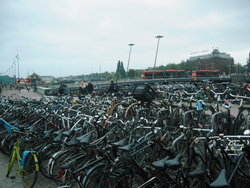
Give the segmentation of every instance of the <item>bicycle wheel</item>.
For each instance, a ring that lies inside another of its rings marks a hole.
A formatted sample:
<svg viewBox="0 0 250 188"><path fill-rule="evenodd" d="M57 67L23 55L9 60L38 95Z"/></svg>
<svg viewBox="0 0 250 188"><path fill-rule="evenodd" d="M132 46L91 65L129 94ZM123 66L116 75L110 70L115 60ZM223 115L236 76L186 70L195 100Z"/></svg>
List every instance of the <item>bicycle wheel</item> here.
<svg viewBox="0 0 250 188"><path fill-rule="evenodd" d="M241 160L241 161L237 170L237 171L232 180L232 186L236 188L249 187L250 181L250 162L248 158L249 157L245 155Z"/></svg>
<svg viewBox="0 0 250 188"><path fill-rule="evenodd" d="M49 161L53 155L55 153L60 150L61 146L58 144L51 144L53 145L49 145L44 148L39 154L39 164L41 173L47 178L51 179L53 177L48 173L49 169L48 171L48 165Z"/></svg>
<svg viewBox="0 0 250 188"><path fill-rule="evenodd" d="M12 155L11 154L11 152L13 148L14 144L16 140L16 136L14 135L6 135L6 136L1 142L1 149L2 153L3 153L8 156Z"/></svg>
<svg viewBox="0 0 250 188"><path fill-rule="evenodd" d="M126 172L121 174L113 179L112 184L108 187L111 188L126 188L130 187L131 188L136 188L144 183L145 181L141 175L137 173L134 172L132 173L129 171Z"/></svg>
<svg viewBox="0 0 250 188"><path fill-rule="evenodd" d="M21 172L22 180L23 180L23 184L25 188L30 188L34 187L35 184L37 179L37 175L39 170L38 160L36 154L32 153L29 153L26 157L23 168Z"/></svg>
<svg viewBox="0 0 250 188"><path fill-rule="evenodd" d="M104 170L105 164L98 164L92 168L87 172L86 177L85 175L82 182L82 186L85 188L91 187L92 188L99 188L104 187L105 183L103 183L103 180L102 182L104 175Z"/></svg>
<svg viewBox="0 0 250 188"><path fill-rule="evenodd" d="M179 125L183 124L183 116L185 111L187 111L186 109L179 107L177 108L173 111L173 113L171 119L171 127L174 129L179 128Z"/></svg>
<svg viewBox="0 0 250 188"><path fill-rule="evenodd" d="M141 106L137 101L136 103L132 103L126 110L124 115L127 120L131 120L136 117L136 116L137 109L138 111L141 107Z"/></svg>
<svg viewBox="0 0 250 188"><path fill-rule="evenodd" d="M16 150L13 150L11 154L11 157L9 159L8 167L6 175L6 177L8 177L10 172L12 169L14 162L14 161L16 157Z"/></svg>
<svg viewBox="0 0 250 188"><path fill-rule="evenodd" d="M245 109L241 111L237 116L236 120L235 120L233 129L231 133L231 134L240 135L244 133L244 132L247 128L247 121L246 121L249 114L250 114L250 110L249 109Z"/></svg>

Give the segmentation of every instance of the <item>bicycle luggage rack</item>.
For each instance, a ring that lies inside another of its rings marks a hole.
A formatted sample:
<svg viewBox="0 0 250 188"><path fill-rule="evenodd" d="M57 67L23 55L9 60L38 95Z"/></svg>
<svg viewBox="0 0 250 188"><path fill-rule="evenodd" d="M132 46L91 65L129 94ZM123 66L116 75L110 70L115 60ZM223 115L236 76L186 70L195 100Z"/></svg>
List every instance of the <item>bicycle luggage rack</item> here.
<svg viewBox="0 0 250 188"><path fill-rule="evenodd" d="M137 86L136 84L133 90L132 95L134 98L143 102L148 102L148 103L152 102L152 101L155 97L156 93L153 89L152 87L151 87L147 84L138 84Z"/></svg>

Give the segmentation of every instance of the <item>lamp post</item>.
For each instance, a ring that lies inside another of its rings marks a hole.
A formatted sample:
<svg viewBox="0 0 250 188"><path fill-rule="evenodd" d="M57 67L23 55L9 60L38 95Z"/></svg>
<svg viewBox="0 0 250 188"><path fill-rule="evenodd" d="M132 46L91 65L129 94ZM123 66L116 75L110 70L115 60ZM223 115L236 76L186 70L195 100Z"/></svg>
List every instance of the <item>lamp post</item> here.
<svg viewBox="0 0 250 188"><path fill-rule="evenodd" d="M16 56L17 62L17 69L18 75L18 79L20 79L19 65L19 58L18 51Z"/></svg>
<svg viewBox="0 0 250 188"><path fill-rule="evenodd" d="M131 43L127 45L131 46L130 47L128 60L127 67L127 78L128 76L129 66L131 53L132 47L136 44Z"/></svg>
<svg viewBox="0 0 250 188"><path fill-rule="evenodd" d="M157 43L157 47L156 52L154 64L154 68L155 70L157 58L159 46L160 39L164 37L160 35L154 37L158 39ZM154 80L154 71L152 77Z"/></svg>

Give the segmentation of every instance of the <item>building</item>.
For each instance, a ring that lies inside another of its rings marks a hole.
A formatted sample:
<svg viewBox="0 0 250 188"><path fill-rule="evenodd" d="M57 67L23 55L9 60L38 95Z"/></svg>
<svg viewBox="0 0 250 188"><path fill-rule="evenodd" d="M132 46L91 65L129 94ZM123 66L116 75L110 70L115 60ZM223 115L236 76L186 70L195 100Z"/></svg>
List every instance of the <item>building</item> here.
<svg viewBox="0 0 250 188"><path fill-rule="evenodd" d="M223 52L219 52L219 50L218 49L214 49L211 53L202 55L192 56L186 61L186 68L188 71L197 70L218 70L226 74L231 74L233 71L234 63L234 59L228 54Z"/></svg>
<svg viewBox="0 0 250 188"><path fill-rule="evenodd" d="M247 65L245 67L245 72L248 76L250 72L250 53L249 51L249 56L247 60Z"/></svg>
<svg viewBox="0 0 250 188"><path fill-rule="evenodd" d="M47 83L52 82L56 81L55 80L55 77L51 76L40 76L40 77L42 80L43 81Z"/></svg>
<svg viewBox="0 0 250 188"><path fill-rule="evenodd" d="M42 81L41 77L35 73L31 74L31 75L27 77L30 81L30 83L35 84L43 82Z"/></svg>

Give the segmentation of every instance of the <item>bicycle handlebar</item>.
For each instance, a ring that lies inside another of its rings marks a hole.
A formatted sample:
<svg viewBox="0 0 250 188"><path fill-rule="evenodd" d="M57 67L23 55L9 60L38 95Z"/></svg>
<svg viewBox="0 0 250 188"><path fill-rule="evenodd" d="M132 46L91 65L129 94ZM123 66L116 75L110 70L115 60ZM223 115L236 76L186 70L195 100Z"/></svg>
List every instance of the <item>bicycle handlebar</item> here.
<svg viewBox="0 0 250 188"><path fill-rule="evenodd" d="M201 131L208 132L212 132L213 130L214 129L210 129L198 128L190 128L195 131ZM185 127L182 125L178 126L181 128L179 129L191 129L187 127Z"/></svg>
<svg viewBox="0 0 250 188"><path fill-rule="evenodd" d="M228 87L224 92L220 93L217 93L213 91L215 90L210 90L216 97L222 95L226 94L230 89Z"/></svg>
<svg viewBox="0 0 250 188"><path fill-rule="evenodd" d="M218 135L220 136L205 137L197 137L194 139L201 140L207 140L207 139L211 140L215 139L219 139L226 138L224 139L228 138L243 139L250 139L250 135Z"/></svg>
<svg viewBox="0 0 250 188"><path fill-rule="evenodd" d="M245 99L250 99L250 97L244 96L242 96L230 94L231 97Z"/></svg>

